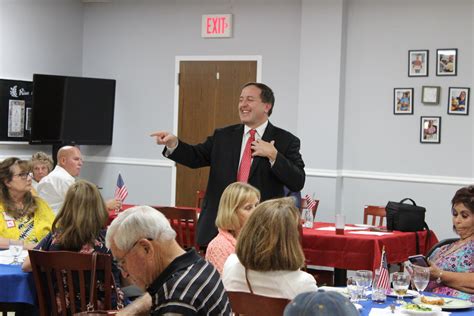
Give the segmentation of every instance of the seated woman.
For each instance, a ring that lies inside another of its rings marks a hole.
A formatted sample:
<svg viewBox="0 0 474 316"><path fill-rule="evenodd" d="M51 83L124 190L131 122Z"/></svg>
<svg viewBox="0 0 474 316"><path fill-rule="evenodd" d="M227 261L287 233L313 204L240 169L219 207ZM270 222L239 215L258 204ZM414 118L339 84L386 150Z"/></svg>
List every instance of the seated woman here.
<svg viewBox="0 0 474 316"><path fill-rule="evenodd" d="M216 222L219 233L209 244L206 253L206 260L212 263L217 270L222 274L224 264L230 254L235 252L236 239L248 218L259 202L260 198L260 194L258 190L249 184L241 182L236 182L229 185L224 191L220 200Z"/></svg>
<svg viewBox="0 0 474 316"><path fill-rule="evenodd" d="M226 291L233 291L248 292L263 296L292 299L300 293L317 290L316 281L313 276L299 269L304 266L305 259L300 241L299 227L300 223L300 215L298 210L295 206L292 198L281 198L263 202L252 213L237 239L236 253L229 256L225 264L222 278Z"/></svg>
<svg viewBox="0 0 474 316"><path fill-rule="evenodd" d="M459 241L443 246L435 250L428 259L430 263L430 275L432 280L427 287L427 291L431 291L438 294L443 294L463 299L474 301L474 266L473 262L474 256L474 184L460 189L456 192L452 200L452 215L453 229L460 237Z"/></svg>
<svg viewBox="0 0 474 316"><path fill-rule="evenodd" d="M103 198L95 185L85 180L77 180L67 191L64 203L57 215L52 226L52 231L37 245L36 249L48 251L73 251L83 253L90 253L94 252L111 254L110 250L105 246L105 241L106 229L104 229L108 219L108 213ZM114 261L112 267L115 284L119 298L114 297L113 302L114 308L119 304L123 304L123 293L120 289L120 273ZM23 270L27 272L32 270L31 263L28 256L23 264ZM98 282L98 300L103 299L103 285Z"/></svg>
<svg viewBox="0 0 474 316"><path fill-rule="evenodd" d="M33 177L32 178L32 187L36 190L40 180L50 173L53 168L53 161L48 155L43 152L38 152L33 154L31 160Z"/></svg>
<svg viewBox="0 0 474 316"><path fill-rule="evenodd" d="M51 226L54 219L54 214L50 207L43 199L33 196L31 192L32 186L32 180L30 174L30 166L28 161L24 161L17 158L14 157L3 160L0 165L0 248L8 248L9 240L24 240L24 248L31 249L44 237L51 231Z"/></svg>

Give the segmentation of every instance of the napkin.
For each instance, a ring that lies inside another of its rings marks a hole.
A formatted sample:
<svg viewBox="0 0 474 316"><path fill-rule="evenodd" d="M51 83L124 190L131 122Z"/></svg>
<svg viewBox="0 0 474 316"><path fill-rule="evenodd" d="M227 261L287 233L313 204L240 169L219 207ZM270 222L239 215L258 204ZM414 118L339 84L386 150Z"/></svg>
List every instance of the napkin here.
<svg viewBox="0 0 474 316"><path fill-rule="evenodd" d="M365 227L346 226L345 225L344 230L367 230L367 227L363 228ZM316 230L327 231L335 231L335 227L333 226L326 226L328 227L324 227L316 228Z"/></svg>
<svg viewBox="0 0 474 316"><path fill-rule="evenodd" d="M394 234L390 232L384 232L366 231L352 231L348 233L354 234L369 235L373 235L380 236Z"/></svg>

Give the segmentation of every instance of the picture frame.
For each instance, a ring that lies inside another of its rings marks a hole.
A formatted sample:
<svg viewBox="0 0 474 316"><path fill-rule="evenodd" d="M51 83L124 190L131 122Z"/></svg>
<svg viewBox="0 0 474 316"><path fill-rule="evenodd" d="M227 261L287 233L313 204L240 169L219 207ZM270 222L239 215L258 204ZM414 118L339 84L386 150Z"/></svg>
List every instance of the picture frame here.
<svg viewBox="0 0 474 316"><path fill-rule="evenodd" d="M469 100L470 88L466 87L449 87L448 100L448 106L447 113L451 115L468 115L469 111Z"/></svg>
<svg viewBox="0 0 474 316"><path fill-rule="evenodd" d="M422 103L424 104L431 105L435 105L439 104L440 94L441 87L439 86L422 86Z"/></svg>
<svg viewBox="0 0 474 316"><path fill-rule="evenodd" d="M455 47L450 49L437 49L436 62L436 76L457 76L457 61L458 51Z"/></svg>
<svg viewBox="0 0 474 316"><path fill-rule="evenodd" d="M441 116L420 116L420 143L440 143L441 137Z"/></svg>
<svg viewBox="0 0 474 316"><path fill-rule="evenodd" d="M414 88L394 88L393 103L393 111L394 115L412 115L414 111Z"/></svg>
<svg viewBox="0 0 474 316"><path fill-rule="evenodd" d="M408 50L408 77L427 77L429 73L429 50Z"/></svg>

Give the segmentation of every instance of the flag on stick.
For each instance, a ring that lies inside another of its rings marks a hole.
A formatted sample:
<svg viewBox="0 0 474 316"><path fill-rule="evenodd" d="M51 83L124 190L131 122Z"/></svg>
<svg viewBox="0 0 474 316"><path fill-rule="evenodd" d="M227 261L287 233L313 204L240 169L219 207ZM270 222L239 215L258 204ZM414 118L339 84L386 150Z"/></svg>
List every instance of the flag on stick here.
<svg viewBox="0 0 474 316"><path fill-rule="evenodd" d="M390 280L387 261L385 249L385 247L382 248L381 263L379 271L379 277L377 280L376 288L383 288L387 290L390 289Z"/></svg>
<svg viewBox="0 0 474 316"><path fill-rule="evenodd" d="M116 185L116 187L114 195L115 199L121 202L123 202L128 195L128 191L126 186L124 182L120 173L119 173Z"/></svg>
<svg viewBox="0 0 474 316"><path fill-rule="evenodd" d="M316 204L315 200L311 198L307 193L304 198L305 198L307 207L308 209L312 209L314 208Z"/></svg>

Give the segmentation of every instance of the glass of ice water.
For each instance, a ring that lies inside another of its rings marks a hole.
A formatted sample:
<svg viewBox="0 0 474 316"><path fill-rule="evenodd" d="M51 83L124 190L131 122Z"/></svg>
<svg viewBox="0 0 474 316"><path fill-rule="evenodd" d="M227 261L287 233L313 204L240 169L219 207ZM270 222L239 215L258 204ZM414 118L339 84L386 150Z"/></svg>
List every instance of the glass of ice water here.
<svg viewBox="0 0 474 316"><path fill-rule="evenodd" d="M18 259L23 249L23 240L11 240L10 238L9 243L9 251L10 253L13 257L13 262L10 264L14 265L18 265L21 264Z"/></svg>
<svg viewBox="0 0 474 316"><path fill-rule="evenodd" d="M428 284L430 279L430 272L429 267L413 266L413 282L419 294L422 294L422 291L424 291Z"/></svg>

